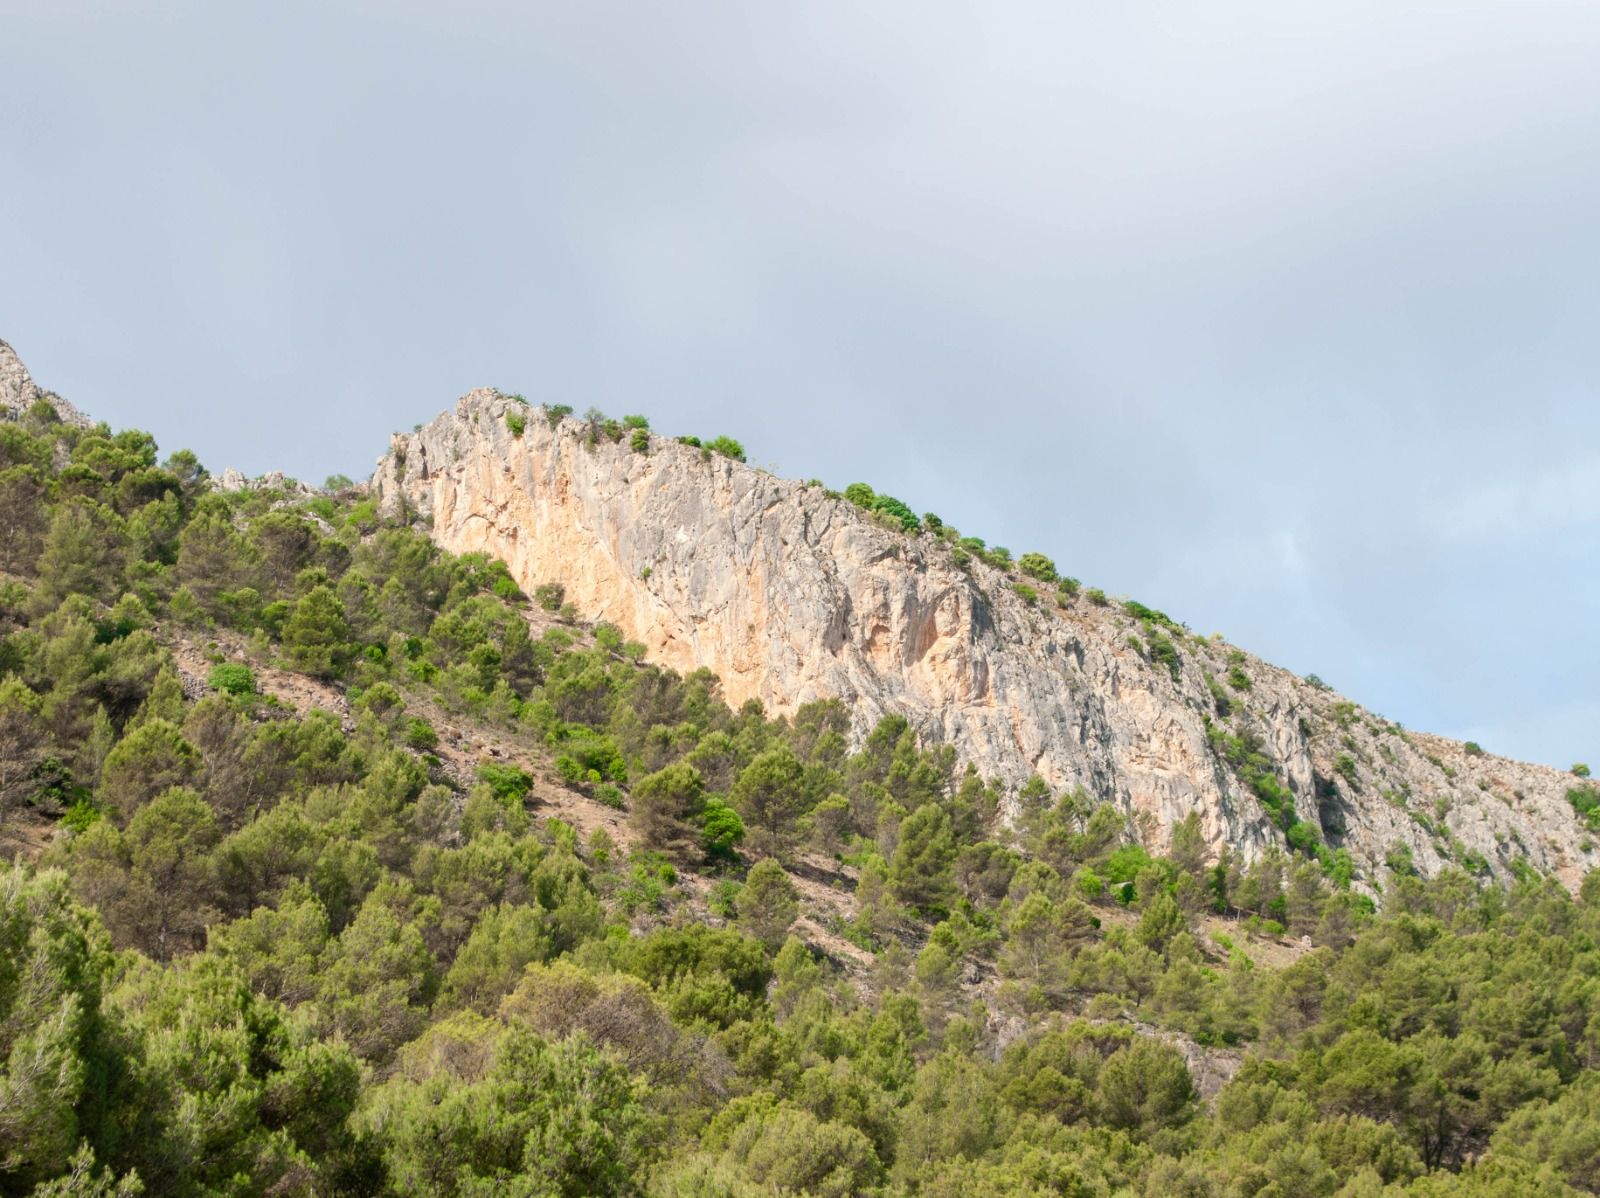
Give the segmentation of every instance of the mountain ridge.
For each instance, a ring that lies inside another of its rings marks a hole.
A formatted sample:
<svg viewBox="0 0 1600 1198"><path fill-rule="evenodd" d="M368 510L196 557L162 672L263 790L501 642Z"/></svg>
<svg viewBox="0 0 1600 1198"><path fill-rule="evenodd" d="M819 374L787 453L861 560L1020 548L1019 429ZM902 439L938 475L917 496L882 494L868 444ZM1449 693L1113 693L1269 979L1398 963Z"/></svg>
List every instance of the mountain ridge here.
<svg viewBox="0 0 1600 1198"><path fill-rule="evenodd" d="M524 589L557 582L585 618L610 621L663 665L716 672L734 704L753 698L783 714L819 698L845 701L858 736L890 711L1011 788L1011 819L1021 816L1020 790L1035 773L1053 790L1079 788L1118 805L1157 851L1188 812L1198 812L1207 844L1251 858L1283 843L1348 849L1361 876L1374 877L1397 852L1429 876L1451 863L1505 877L1520 859L1574 887L1599 857L1565 796L1574 779L1553 768L1496 757L1443 738L1406 732L1317 685L1213 640L1199 638L1148 609L1075 594L1054 607L1030 579L964 553L951 535L902 531L817 485L780 479L702 446L525 404L520 398L481 388L412 434L395 434L369 485L383 511L417 513L443 548L502 557Z"/></svg>

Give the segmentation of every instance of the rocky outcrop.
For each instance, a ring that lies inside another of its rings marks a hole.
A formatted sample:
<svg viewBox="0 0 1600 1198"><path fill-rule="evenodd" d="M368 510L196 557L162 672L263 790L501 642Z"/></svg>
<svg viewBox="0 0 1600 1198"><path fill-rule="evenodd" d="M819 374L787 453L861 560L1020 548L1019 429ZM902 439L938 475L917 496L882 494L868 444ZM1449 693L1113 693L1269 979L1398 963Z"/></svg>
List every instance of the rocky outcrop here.
<svg viewBox="0 0 1600 1198"><path fill-rule="evenodd" d="M0 339L0 419L20 419L37 402L42 399L49 403L62 423L87 428L95 423L58 395L43 390L34 383L27 369L10 345Z"/></svg>
<svg viewBox="0 0 1600 1198"><path fill-rule="evenodd" d="M280 471L272 471L253 478L246 476L236 468L230 467L225 469L211 481L215 490L226 493L245 491L275 491L299 498L305 498L323 494L321 489L291 477Z"/></svg>
<svg viewBox="0 0 1600 1198"><path fill-rule="evenodd" d="M1195 811L1210 843L1252 857L1285 840L1273 817L1217 744L1217 733L1252 735L1291 794L1294 812L1373 876L1402 848L1424 874L1453 863L1503 874L1520 859L1573 885L1598 857L1564 797L1572 779L1555 770L1468 752L1461 744L1405 732L1338 696L1217 642L1173 630L1178 669L1148 659L1149 629L1117 604L1098 607L1082 596L1058 608L1046 589L1034 603L1014 587L1025 579L959 557L936 535L902 533L816 486L783 479L706 451L652 435L644 453L571 416L561 420L492 391L475 391L420 431L396 435L371 484L386 511L410 510L429 523L436 542L455 552L481 551L504 559L525 588L556 581L586 618L613 622L654 660L683 671L705 666L719 675L733 704L754 698L779 713L823 697L846 701L861 732L887 713L901 713L927 739L951 744L983 773L1017 785L1036 772L1057 790L1079 787L1124 809L1152 849L1164 848L1173 825Z"/></svg>

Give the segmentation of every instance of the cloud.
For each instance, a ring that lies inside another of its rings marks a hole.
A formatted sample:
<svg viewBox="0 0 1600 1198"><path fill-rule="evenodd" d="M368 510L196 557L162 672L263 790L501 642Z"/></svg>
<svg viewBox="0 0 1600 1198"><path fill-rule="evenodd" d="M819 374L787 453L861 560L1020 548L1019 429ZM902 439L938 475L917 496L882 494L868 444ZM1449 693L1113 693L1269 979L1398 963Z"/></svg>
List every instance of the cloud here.
<svg viewBox="0 0 1600 1198"><path fill-rule="evenodd" d="M12 184L0 192L7 271L0 326L42 380L110 421L152 428L167 449L189 444L214 466L361 474L395 427L410 427L476 384L649 417L663 431L738 435L754 458L839 485L859 478L994 542L1047 552L1074 574L1331 680L1413 727L1467 727L1581 697L1600 668L1600 644L1573 644L1569 598L1600 586L1594 462L1575 447L1598 445L1600 172L1600 79L1592 68L1600 6L1373 0L1318 6L1232 0L1212 4L752 5L239 3L163 0L158 20L136 6L1 3L0 135Z"/></svg>

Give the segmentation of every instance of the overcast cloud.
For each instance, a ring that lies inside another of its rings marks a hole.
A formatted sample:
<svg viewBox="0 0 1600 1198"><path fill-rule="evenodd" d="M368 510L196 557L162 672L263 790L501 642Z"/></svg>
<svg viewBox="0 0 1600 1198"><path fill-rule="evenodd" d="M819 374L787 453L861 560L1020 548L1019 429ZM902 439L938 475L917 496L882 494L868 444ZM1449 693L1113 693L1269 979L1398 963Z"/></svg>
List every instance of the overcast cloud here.
<svg viewBox="0 0 1600 1198"><path fill-rule="evenodd" d="M661 431L738 435L756 462L839 486L860 479L1015 551L1042 549L1088 584L1131 595L1298 671L1312 671L1391 718L1555 765L1600 758L1600 642L1595 635L1600 507L1600 4L1578 3L834 4L0 3L0 328L43 383L111 423L151 428L166 449L192 446L212 468L366 475L392 429L427 419L467 388L490 384L577 407L646 413Z"/></svg>

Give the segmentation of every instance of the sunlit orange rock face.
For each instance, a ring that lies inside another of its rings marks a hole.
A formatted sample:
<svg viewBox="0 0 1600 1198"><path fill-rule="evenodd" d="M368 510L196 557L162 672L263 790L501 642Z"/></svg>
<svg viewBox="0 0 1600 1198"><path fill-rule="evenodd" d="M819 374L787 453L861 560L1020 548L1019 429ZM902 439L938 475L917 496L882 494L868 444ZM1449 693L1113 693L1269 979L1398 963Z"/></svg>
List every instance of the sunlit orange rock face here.
<svg viewBox="0 0 1600 1198"><path fill-rule="evenodd" d="M1025 580L974 561L958 564L948 543L927 532L907 534L825 492L656 435L643 453L570 417L550 422L544 409L481 389L414 434L396 435L372 485L386 511L414 511L444 549L501 557L525 589L557 581L584 618L612 622L653 661L683 672L703 667L717 674L732 705L754 698L777 714L826 697L844 701L860 736L885 714L902 714L925 739L954 745L960 761L1015 787L1036 772L1057 792L1079 788L1122 809L1152 851L1165 848L1173 825L1195 811L1210 845L1251 858L1285 842L1266 809L1213 746L1207 727L1252 734L1293 796L1296 815L1351 852L1362 875L1376 878L1392 845L1406 844L1424 874L1474 854L1499 872L1520 857L1575 884L1596 857L1564 797L1569 779L1554 769L1466 754L1457 743L1402 730L1218 641L1169 630L1180 656L1178 675L1148 657L1150 630L1116 603L1099 608L1081 596L1060 606L1046 584L1032 603L1014 587ZM1226 688L1226 716L1215 694L1235 665L1246 673L1249 689Z"/></svg>

